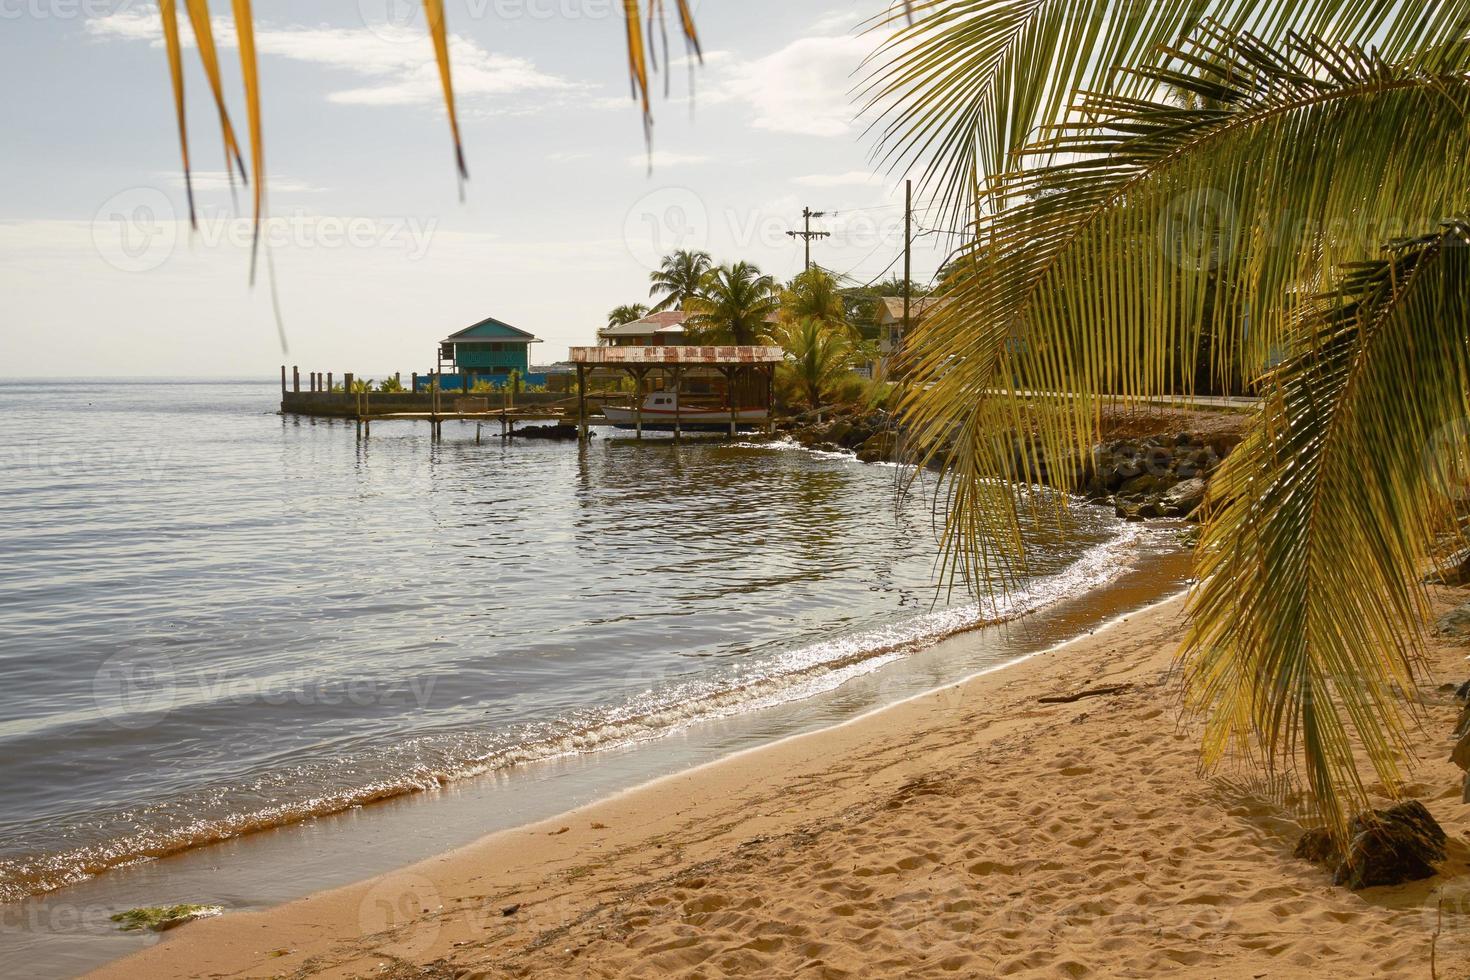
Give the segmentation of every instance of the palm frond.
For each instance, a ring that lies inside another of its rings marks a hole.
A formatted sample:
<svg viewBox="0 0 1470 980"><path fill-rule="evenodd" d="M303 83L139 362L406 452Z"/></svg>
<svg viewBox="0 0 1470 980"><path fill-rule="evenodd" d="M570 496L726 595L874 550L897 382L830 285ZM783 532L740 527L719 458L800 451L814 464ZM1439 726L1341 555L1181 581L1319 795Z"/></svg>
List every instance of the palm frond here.
<svg viewBox="0 0 1470 980"><path fill-rule="evenodd" d="M1340 835L1350 813L1367 804L1365 782L1354 759L1354 744L1363 747L1378 780L1392 791L1400 782L1398 759L1406 749L1405 696L1411 692L1427 602L1420 579L1432 538L1452 499L1466 488L1440 460L1445 450L1464 457L1470 372L1470 224L1457 220L1437 235L1395 246L1387 258L1347 269L1339 289L1321 298L1304 315L1295 353L1271 376L1270 394L1246 441L1228 460L1212 484L1198 571L1203 581L1191 599L1187 664L1191 703L1207 712L1206 763L1213 763L1235 745L1282 771L1302 766L1319 814Z"/></svg>
<svg viewBox="0 0 1470 980"><path fill-rule="evenodd" d="M1088 95L1078 106L1083 122L1061 128L1034 152L1066 160L1008 174L997 193L1009 206L980 223L977 241L956 260L949 307L922 320L908 342L912 383L903 403L921 453L947 452L947 473L962 498L945 538L953 569L971 575L975 560L1018 559L1018 528L1009 506L990 513L974 509L984 486L995 480L1065 483L1079 471L1058 461L1082 459L1095 439L1101 400L1169 393L1192 383L1181 372L1209 337L1220 377L1258 377L1306 303L1325 287L1328 269L1375 255L1379 242L1402 234L1401 224L1427 229L1470 205L1470 48L1460 41L1395 64L1356 48L1300 37L1282 54L1256 39L1210 28L1198 41L1177 49L1168 65L1146 71L1150 98ZM1209 96L1204 104L1172 97L1181 90Z"/></svg>
<svg viewBox="0 0 1470 980"><path fill-rule="evenodd" d="M435 52L454 145L457 176L460 184L460 194L463 199L463 183L468 177L453 85L446 19L442 0L424 0L424 4L428 26Z"/></svg>
<svg viewBox="0 0 1470 980"><path fill-rule="evenodd" d="M242 180L248 180L242 152L226 105L219 59L207 0L185 0L185 4L201 61L217 109L224 146L224 157L228 176L232 181L237 166Z"/></svg>
<svg viewBox="0 0 1470 980"><path fill-rule="evenodd" d="M1230 32L1251 31L1270 44L1299 31L1342 42L1375 44L1385 57L1396 58L1470 24L1470 1L1452 0L1429 4L1324 0L930 0L876 18L875 28L899 28L870 58L859 96L879 138L879 160L886 166L920 172L923 192L944 204L946 222L964 222L986 196L987 181L1012 169L1016 152L1048 127L1066 121L1075 91L1114 89L1119 68L1149 64L1161 45L1174 44L1210 20ZM1116 90L1123 96L1138 94L1126 83Z"/></svg>
<svg viewBox="0 0 1470 980"><path fill-rule="evenodd" d="M232 0L241 64L251 148L251 168L254 174L253 189L253 217L254 231L252 239L250 278L252 285L255 280L260 246L261 226L264 211L266 178L264 158L260 84L251 0Z"/></svg>
<svg viewBox="0 0 1470 980"><path fill-rule="evenodd" d="M194 198L187 126L181 40L178 27L176 0L160 0L159 5L170 72L170 77L181 149L182 165L191 227L197 229L197 217Z"/></svg>

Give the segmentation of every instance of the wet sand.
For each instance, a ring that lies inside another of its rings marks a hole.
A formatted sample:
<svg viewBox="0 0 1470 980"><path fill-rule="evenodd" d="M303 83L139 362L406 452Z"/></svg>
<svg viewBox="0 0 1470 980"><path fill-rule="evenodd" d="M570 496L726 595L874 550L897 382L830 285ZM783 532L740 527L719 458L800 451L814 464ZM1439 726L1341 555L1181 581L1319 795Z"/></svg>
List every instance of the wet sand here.
<svg viewBox="0 0 1470 980"><path fill-rule="evenodd" d="M824 730L739 754L535 825L507 831L395 873L256 913L233 913L176 929L163 943L95 972L97 977L296 976L454 977L571 976L1149 976L1166 973L1208 977L1429 976L1432 945L1439 977L1470 976L1470 808L1459 804L1459 772L1447 759L1457 703L1437 685L1465 679L1464 647L1437 643L1421 695L1425 723L1412 788L1450 833L1450 857L1438 879L1353 894L1330 886L1320 870L1292 858L1297 823L1241 782L1197 773L1197 733L1178 716L1178 686L1169 669L1181 630L1181 601L1175 598L1030 660ZM1101 687L1126 687L1118 694L1054 705L1038 699Z"/></svg>

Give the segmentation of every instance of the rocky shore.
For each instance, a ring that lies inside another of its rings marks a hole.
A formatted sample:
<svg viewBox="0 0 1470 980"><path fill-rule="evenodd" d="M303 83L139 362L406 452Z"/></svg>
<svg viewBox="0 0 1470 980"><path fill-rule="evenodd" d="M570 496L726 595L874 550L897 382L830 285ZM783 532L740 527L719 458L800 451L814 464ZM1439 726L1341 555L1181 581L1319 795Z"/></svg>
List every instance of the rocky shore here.
<svg viewBox="0 0 1470 980"><path fill-rule="evenodd" d="M1063 460L1082 496L1089 501L1113 506L1118 516L1133 521L1161 518L1194 519L1204 499L1209 480L1241 438L1241 417L1202 412L1161 411L1120 415L1104 420L1105 439L1085 458ZM902 426L887 412L848 410L794 416L776 424L778 435L814 450L853 453L862 462L892 462L902 459ZM1016 440L1017 460L1031 453L1024 440ZM1043 475L1056 465L1042 459Z"/></svg>

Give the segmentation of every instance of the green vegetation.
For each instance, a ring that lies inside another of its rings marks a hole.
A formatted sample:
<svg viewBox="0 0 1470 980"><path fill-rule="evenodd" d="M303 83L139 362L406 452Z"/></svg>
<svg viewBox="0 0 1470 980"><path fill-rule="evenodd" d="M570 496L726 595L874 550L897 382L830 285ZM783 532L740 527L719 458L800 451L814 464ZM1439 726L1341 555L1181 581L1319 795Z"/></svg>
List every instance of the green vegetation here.
<svg viewBox="0 0 1470 980"><path fill-rule="evenodd" d="M406 391L398 376L395 375L387 378L378 385L378 391L382 393L400 393Z"/></svg>
<svg viewBox="0 0 1470 980"><path fill-rule="evenodd" d="M193 904L180 904L170 906L138 907L110 916L111 921L120 924L121 931L136 931L144 929L164 931L197 919L220 915L223 911L222 907Z"/></svg>
<svg viewBox="0 0 1470 980"><path fill-rule="evenodd" d="M998 481L1068 487L1073 467L1039 467L1039 459L1076 458L1098 439L1101 403L1190 390L1202 358L1218 386L1259 391L1265 404L1248 437L1213 480L1205 510L1184 658L1190 705L1205 715L1205 764L1215 766L1230 751L1299 779L1312 813L1340 840L1374 784L1398 794L1427 600L1420 580L1436 531L1456 527L1452 510L1466 454L1466 379L1470 377L1470 226L1458 217L1470 211L1470 2L1366 4L1350 0L1249 0L1133 5L1128 19L1111 16L1109 0L1079 0L1065 19L1047 3L958 0L925 8L912 26L899 25L873 60L869 91L888 160L913 165L954 223L975 229L950 270L950 307L920 322L909 338L912 379L900 407L921 459L942 461L949 515L943 537L952 572L976 581L1024 567L1017 518L1030 492L996 493ZM1018 459L1011 442L1019 427L1034 432L1042 454Z"/></svg>
<svg viewBox="0 0 1470 980"><path fill-rule="evenodd" d="M780 302L775 280L750 263L738 262L731 265L716 267L705 276L699 294L687 300L686 310L692 314L686 326L695 342L746 345L756 344L768 336L768 319L778 311Z"/></svg>
<svg viewBox="0 0 1470 980"><path fill-rule="evenodd" d="M669 310L684 310L689 308L688 304L703 295L707 278L714 264L708 252L681 250L665 256L660 269L651 274L650 297L660 300L647 312L663 312Z"/></svg>
<svg viewBox="0 0 1470 980"><path fill-rule="evenodd" d="M619 326L639 320L646 316L651 310L644 304L623 304L610 311L607 318L607 327Z"/></svg>

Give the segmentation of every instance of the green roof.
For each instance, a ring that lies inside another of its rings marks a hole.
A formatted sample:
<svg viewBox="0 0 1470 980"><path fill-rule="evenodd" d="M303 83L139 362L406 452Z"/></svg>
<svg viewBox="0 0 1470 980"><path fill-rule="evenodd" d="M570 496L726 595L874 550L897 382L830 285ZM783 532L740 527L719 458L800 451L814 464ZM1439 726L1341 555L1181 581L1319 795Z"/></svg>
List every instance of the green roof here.
<svg viewBox="0 0 1470 980"><path fill-rule="evenodd" d="M488 318L453 334L443 342L448 343L472 341L502 341L531 343L539 341L532 334L493 318Z"/></svg>

